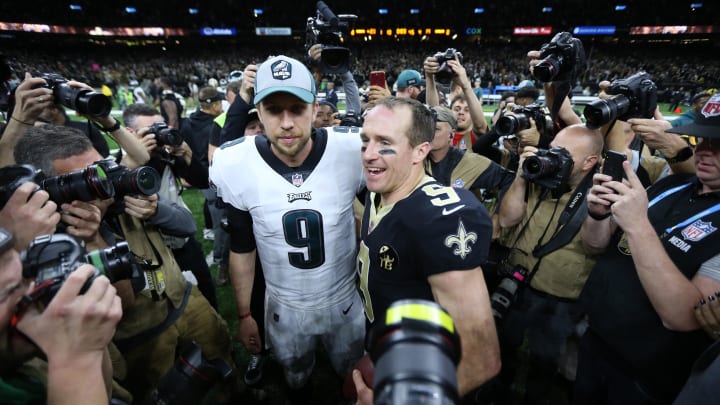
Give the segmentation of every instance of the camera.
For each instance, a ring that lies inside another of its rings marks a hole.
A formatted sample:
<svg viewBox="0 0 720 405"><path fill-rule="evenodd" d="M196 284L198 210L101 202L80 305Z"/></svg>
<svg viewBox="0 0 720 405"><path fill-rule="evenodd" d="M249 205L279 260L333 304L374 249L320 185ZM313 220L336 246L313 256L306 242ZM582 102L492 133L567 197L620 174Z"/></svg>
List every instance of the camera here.
<svg viewBox="0 0 720 405"><path fill-rule="evenodd" d="M574 81L578 74L584 70L586 65L586 59L583 45L579 39L575 38L568 32L560 32L554 36L550 42L543 45L540 50L540 58L543 58L533 67L533 76L544 82L559 81Z"/></svg>
<svg viewBox="0 0 720 405"><path fill-rule="evenodd" d="M516 106L513 110L511 115L504 115L497 120L496 127L498 134L505 136L511 135L531 127L530 118L534 120L539 134L552 137L553 123L551 115L547 108L536 104L531 104L526 106Z"/></svg>
<svg viewBox="0 0 720 405"><path fill-rule="evenodd" d="M450 315L435 302L415 299L397 301L390 305L383 320L376 323L369 333L366 342L372 360L375 366L373 388L376 405L396 405L430 403L435 404L455 404L458 400L458 389L456 375L456 368L461 355L460 339Z"/></svg>
<svg viewBox="0 0 720 405"><path fill-rule="evenodd" d="M201 403L204 397L216 382L226 380L233 374L233 369L221 358L209 360L204 356L201 349L195 342L190 342L180 353L173 367L161 378L157 388L152 391L144 403L146 405L193 405Z"/></svg>
<svg viewBox="0 0 720 405"><path fill-rule="evenodd" d="M612 97L593 101L586 106L583 112L588 127L597 128L617 119L625 121L632 118L652 118L657 104L657 88L648 73L639 72L629 77L613 81L605 92Z"/></svg>
<svg viewBox="0 0 720 405"><path fill-rule="evenodd" d="M491 305L493 316L496 322L501 322L506 315L511 305L515 302L520 288L523 284L528 274L528 270L519 265L508 271L502 271L502 279L490 297Z"/></svg>
<svg viewBox="0 0 720 405"><path fill-rule="evenodd" d="M83 88L75 88L68 85L66 79L60 75L53 73L43 73L38 76L46 81L45 88L51 89L53 92L55 103L59 103L79 113L88 115L97 118L102 118L107 116L111 113L112 105L110 98L101 93Z"/></svg>
<svg viewBox="0 0 720 405"><path fill-rule="evenodd" d="M362 117L354 112L350 111L340 117L340 126L355 127L362 127L363 121Z"/></svg>
<svg viewBox="0 0 720 405"><path fill-rule="evenodd" d="M154 168L147 166L142 166L131 170L126 167L119 164L112 158L108 158L97 162L96 163L104 167L107 176L110 180L115 191L115 197L118 199L125 195L136 195L141 194L147 196L152 195L158 192L160 188L161 179L159 174Z"/></svg>
<svg viewBox="0 0 720 405"><path fill-rule="evenodd" d="M525 159L522 166L523 173L523 177L529 181L551 190L557 190L566 185L572 171L574 164L572 157L566 149L561 147L555 147L548 150L543 149L539 149L534 156L530 156Z"/></svg>
<svg viewBox="0 0 720 405"><path fill-rule="evenodd" d="M41 171L37 170L31 165L13 165L0 168L0 208L4 206L18 187L26 182L33 182L37 185L37 189L45 190L49 194L50 200L59 205L77 200L84 201L91 201L97 199L105 199L113 197L115 193L112 181L108 177L102 164L92 164L84 169L53 177L45 177Z"/></svg>
<svg viewBox="0 0 720 405"><path fill-rule="evenodd" d="M37 237L31 242L27 250L21 253L21 259L23 266L23 278L35 279L35 288L30 294L34 301L41 302L47 306L72 272L82 265L88 263L96 267L94 275L87 280L80 292L82 294L88 290L94 279L103 275L107 276L112 283L121 280L139 277L135 270L134 259L129 249L127 242L120 242L113 246L87 253L83 247L73 236L65 234L54 234ZM24 306L22 310L30 303L21 301L20 305Z"/></svg>
<svg viewBox="0 0 720 405"><path fill-rule="evenodd" d="M444 82L450 81L455 74L451 67L447 65L447 61L454 60L456 56L461 63L463 58L463 54L459 52L454 48L449 48L443 52L439 52L433 55L433 56L437 61L439 65L438 71L435 75L436 80Z"/></svg>
<svg viewBox="0 0 720 405"><path fill-rule="evenodd" d="M155 134L158 148L159 147L166 145L174 147L178 147L183 143L183 139L178 129L170 128L164 121L155 121L149 128L145 135L151 134Z"/></svg>
<svg viewBox="0 0 720 405"><path fill-rule="evenodd" d="M306 53L314 44L322 44L322 50L320 62L320 67L324 73L333 74L341 74L350 70L351 58L351 53L349 49L343 46L343 33L348 31L349 27L349 21L357 19L357 15L343 14L336 16L330 8L322 1L318 1L316 5L317 13L316 17L308 17L306 28Z"/></svg>

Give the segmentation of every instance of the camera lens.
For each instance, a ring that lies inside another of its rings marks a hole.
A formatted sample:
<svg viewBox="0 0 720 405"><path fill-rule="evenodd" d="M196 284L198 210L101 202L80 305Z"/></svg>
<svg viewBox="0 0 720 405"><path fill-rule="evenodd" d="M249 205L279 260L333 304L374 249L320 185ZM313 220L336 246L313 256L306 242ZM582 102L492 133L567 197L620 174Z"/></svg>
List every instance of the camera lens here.
<svg viewBox="0 0 720 405"><path fill-rule="evenodd" d="M596 100L587 105L582 113L586 119L587 126L590 128L598 128L626 114L630 106L630 101L625 95L619 94L609 98Z"/></svg>
<svg viewBox="0 0 720 405"><path fill-rule="evenodd" d="M159 146L163 145L167 145L171 146L176 147L180 146L183 142L182 136L180 135L179 131L173 128L166 127L156 132L156 139Z"/></svg>
<svg viewBox="0 0 720 405"><path fill-rule="evenodd" d="M110 280L113 283L119 280L128 279L132 277L132 259L128 243L123 241L113 246L103 249L97 250L90 252L86 255L86 262L91 264L97 268L101 274L106 275Z"/></svg>
<svg viewBox="0 0 720 405"><path fill-rule="evenodd" d="M460 358L460 341L450 317L440 306L433 302L421 300L403 300L393 303L387 310L385 321L375 325L369 334L370 353L375 365L374 385L375 397L375 404L454 404L458 400L456 373L455 368Z"/></svg>
<svg viewBox="0 0 720 405"><path fill-rule="evenodd" d="M125 169L121 175L113 177L112 182L115 189L115 195L118 197L130 194L140 194L148 196L159 192L161 180L159 175L153 167L143 166L132 170Z"/></svg>
<svg viewBox="0 0 720 405"><path fill-rule="evenodd" d="M502 116L498 120L496 124L497 131L501 136L505 136L515 134L520 131L530 128L530 123L527 115L523 113L518 113L520 114Z"/></svg>
<svg viewBox="0 0 720 405"><path fill-rule="evenodd" d="M84 169L72 172L62 175L45 179L41 183L41 188L48 192L52 201L59 205L63 203L68 203L74 200L85 201L91 201L97 199L106 199L114 196L114 188L101 165L93 164Z"/></svg>
<svg viewBox="0 0 720 405"><path fill-rule="evenodd" d="M93 117L100 118L104 117L110 114L112 106L110 99L101 93L85 89L71 87L65 83L61 83L55 86L55 93L56 97L63 105L80 113L89 115Z"/></svg>
<svg viewBox="0 0 720 405"><path fill-rule="evenodd" d="M533 69L533 75L539 80L545 82L550 82L557 76L560 71L561 64L561 60L557 59L551 55L546 58L538 63Z"/></svg>
<svg viewBox="0 0 720 405"><path fill-rule="evenodd" d="M533 179L547 176L556 173L560 168L556 159L549 156L530 156L523 161L523 173L525 178L532 181Z"/></svg>

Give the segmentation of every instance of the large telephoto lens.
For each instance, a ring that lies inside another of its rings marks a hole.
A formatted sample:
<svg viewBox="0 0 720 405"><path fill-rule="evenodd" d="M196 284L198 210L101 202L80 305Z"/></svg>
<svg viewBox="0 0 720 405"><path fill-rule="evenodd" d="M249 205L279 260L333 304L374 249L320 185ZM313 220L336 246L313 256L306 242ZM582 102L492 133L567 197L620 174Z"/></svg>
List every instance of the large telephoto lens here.
<svg viewBox="0 0 720 405"><path fill-rule="evenodd" d="M515 134L520 131L530 128L530 123L527 115L523 114L518 114L514 115L506 115L499 118L495 126L499 135L504 136Z"/></svg>
<svg viewBox="0 0 720 405"><path fill-rule="evenodd" d="M588 104L584 109L583 114L586 120L586 125L590 128L598 128L626 114L630 106L630 101L625 95L619 94L609 98L596 100Z"/></svg>
<svg viewBox="0 0 720 405"><path fill-rule="evenodd" d="M561 61L552 55L550 55L544 59L534 66L533 71L533 76L539 80L543 82L551 82L560 72L561 65Z"/></svg>
<svg viewBox="0 0 720 405"><path fill-rule="evenodd" d="M63 105L82 114L97 118L102 118L107 116L111 113L112 105L111 100L103 94L90 90L82 88L74 88L62 82L55 87L55 96Z"/></svg>
<svg viewBox="0 0 720 405"><path fill-rule="evenodd" d="M524 177L528 180L550 176L558 172L560 168L557 158L550 155L546 156L531 156L525 159L522 166Z"/></svg>
<svg viewBox="0 0 720 405"><path fill-rule="evenodd" d="M143 195L147 196L152 195L158 192L160 188L161 179L158 173L154 168L146 166L142 166L132 170L123 167L118 175L110 174L115 191L116 197L127 195Z"/></svg>
<svg viewBox="0 0 720 405"><path fill-rule="evenodd" d="M90 201L98 199L107 199L114 196L114 189L112 183L106 174L102 166L97 164L92 164L84 169L71 172L63 175L47 178L41 181L40 187L48 192L52 201L59 205L65 203L69 203L75 200L84 201Z"/></svg>
<svg viewBox="0 0 720 405"><path fill-rule="evenodd" d="M86 262L91 264L97 268L101 274L106 275L112 283L117 281L131 278L133 273L133 258L127 242L123 241L104 249L88 252L85 258Z"/></svg>

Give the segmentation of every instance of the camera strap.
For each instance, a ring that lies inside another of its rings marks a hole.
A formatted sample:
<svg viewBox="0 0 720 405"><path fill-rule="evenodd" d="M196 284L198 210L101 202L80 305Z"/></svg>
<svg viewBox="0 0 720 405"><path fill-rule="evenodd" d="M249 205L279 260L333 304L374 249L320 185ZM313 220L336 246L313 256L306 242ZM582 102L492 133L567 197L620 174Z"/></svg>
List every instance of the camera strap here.
<svg viewBox="0 0 720 405"><path fill-rule="evenodd" d="M534 256L540 258L570 243L579 230L587 215L587 194L592 184L592 180L595 170L591 170L578 185L573 192L571 197L560 216L558 222L554 235L548 242L542 245L538 245L533 251Z"/></svg>

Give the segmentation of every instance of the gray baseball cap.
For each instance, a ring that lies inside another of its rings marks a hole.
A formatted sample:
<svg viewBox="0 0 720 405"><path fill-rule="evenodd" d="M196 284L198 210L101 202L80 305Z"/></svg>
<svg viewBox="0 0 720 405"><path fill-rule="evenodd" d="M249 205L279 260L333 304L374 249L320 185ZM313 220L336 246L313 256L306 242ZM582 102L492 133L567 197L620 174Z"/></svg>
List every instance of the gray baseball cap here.
<svg viewBox="0 0 720 405"><path fill-rule="evenodd" d="M303 63L295 59L283 55L279 55L271 58L262 63L258 69L255 82L255 95L253 103L257 105L267 96L278 92L284 92L292 94L307 103L314 102L316 93L314 80L312 74Z"/></svg>

